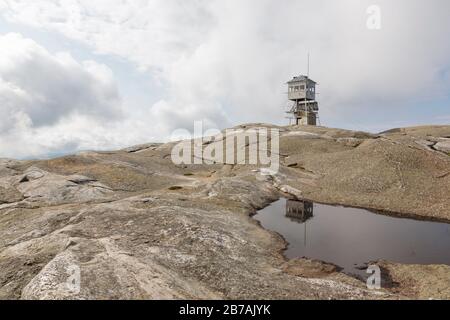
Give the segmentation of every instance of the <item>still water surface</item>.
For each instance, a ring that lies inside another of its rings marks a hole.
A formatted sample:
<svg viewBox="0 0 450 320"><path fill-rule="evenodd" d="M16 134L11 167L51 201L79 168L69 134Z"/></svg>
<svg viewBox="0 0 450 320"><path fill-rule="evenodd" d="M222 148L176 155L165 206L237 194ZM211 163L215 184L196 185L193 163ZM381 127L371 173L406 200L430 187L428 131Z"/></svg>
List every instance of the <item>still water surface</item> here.
<svg viewBox="0 0 450 320"><path fill-rule="evenodd" d="M281 234L289 244L285 254L288 258L305 257L332 263L344 268L344 272L357 274L361 273L355 268L369 262L381 259L408 264L445 264L450 265L450 224L391 217L373 213L367 210L316 204L306 201L295 201L282 199L257 213L254 218L262 223L263 227Z"/></svg>

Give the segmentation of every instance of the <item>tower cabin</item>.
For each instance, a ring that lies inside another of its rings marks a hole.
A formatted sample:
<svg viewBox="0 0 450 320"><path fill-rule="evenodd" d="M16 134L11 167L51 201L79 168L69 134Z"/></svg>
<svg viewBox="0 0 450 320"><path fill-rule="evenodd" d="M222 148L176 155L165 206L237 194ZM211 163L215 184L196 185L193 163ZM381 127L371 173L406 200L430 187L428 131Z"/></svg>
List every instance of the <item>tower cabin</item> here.
<svg viewBox="0 0 450 320"><path fill-rule="evenodd" d="M287 112L293 115L297 125L317 125L317 121L319 108L316 99L316 82L306 76L300 75L288 82L288 99L294 103L290 110Z"/></svg>
<svg viewBox="0 0 450 320"><path fill-rule="evenodd" d="M305 201L287 200L286 207L286 217L298 222L303 223L313 217L313 212L314 208L313 203L309 201Z"/></svg>

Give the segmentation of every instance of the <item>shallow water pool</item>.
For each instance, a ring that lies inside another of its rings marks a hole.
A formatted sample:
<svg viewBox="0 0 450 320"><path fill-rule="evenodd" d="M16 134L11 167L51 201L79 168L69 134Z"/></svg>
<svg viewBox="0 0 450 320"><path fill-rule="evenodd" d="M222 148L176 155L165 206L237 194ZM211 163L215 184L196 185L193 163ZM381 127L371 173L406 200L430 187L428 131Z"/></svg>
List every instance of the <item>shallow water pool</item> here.
<svg viewBox="0 0 450 320"><path fill-rule="evenodd" d="M285 254L288 258L305 257L335 264L343 268L345 273L361 274L360 270L366 263L382 259L407 264L445 264L450 265L450 224L391 217L374 213L367 210L318 204L307 201L297 201L282 199L257 213L254 218L260 222L264 228L274 231L282 235L289 244Z"/></svg>

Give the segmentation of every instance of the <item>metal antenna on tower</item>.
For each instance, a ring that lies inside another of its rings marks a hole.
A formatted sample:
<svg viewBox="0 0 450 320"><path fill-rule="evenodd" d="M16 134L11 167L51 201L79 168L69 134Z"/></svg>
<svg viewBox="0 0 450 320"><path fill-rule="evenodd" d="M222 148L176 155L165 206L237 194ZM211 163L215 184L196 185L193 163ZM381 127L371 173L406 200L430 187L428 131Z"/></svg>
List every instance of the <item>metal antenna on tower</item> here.
<svg viewBox="0 0 450 320"><path fill-rule="evenodd" d="M310 54L308 51L307 58L307 76L309 79L310 73Z"/></svg>

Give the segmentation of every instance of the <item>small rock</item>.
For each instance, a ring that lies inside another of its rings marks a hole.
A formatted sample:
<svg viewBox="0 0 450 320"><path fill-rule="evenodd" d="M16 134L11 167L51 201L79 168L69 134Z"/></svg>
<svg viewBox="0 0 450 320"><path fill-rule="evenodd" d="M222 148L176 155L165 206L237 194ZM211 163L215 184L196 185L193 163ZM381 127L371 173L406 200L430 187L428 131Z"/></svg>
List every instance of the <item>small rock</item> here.
<svg viewBox="0 0 450 320"><path fill-rule="evenodd" d="M292 275L309 278L316 278L325 277L329 275L342 270L343 269L333 264L326 263L321 261L302 258L304 259L294 259L285 264L283 271Z"/></svg>
<svg viewBox="0 0 450 320"><path fill-rule="evenodd" d="M69 239L66 244L65 247L65 249L69 249L68 248L76 245L78 243L74 240L76 239Z"/></svg>
<svg viewBox="0 0 450 320"><path fill-rule="evenodd" d="M446 141L443 141L439 142L434 145L434 149L443 152L450 153L450 140Z"/></svg>

